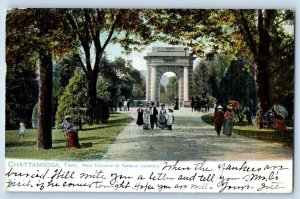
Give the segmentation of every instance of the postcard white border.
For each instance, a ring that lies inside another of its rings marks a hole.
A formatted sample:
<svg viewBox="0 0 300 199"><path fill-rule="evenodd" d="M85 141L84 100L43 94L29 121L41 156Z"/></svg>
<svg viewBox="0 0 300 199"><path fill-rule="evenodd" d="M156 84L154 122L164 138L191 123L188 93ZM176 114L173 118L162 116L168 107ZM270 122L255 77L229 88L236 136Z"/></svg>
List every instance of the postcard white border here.
<svg viewBox="0 0 300 199"><path fill-rule="evenodd" d="M2 0L0 6L0 42L0 55L1 59L0 76L0 139L1 144L0 159L2 163L0 166L0 170L4 171L4 146L5 118L5 34L5 16L6 8L13 7L83 7L96 7L98 6L110 8L116 7L121 8L193 8L281 8L296 9L296 27L299 27L300 18L298 13L300 9L300 1L296 0L253 0L245 2L240 0L184 0L186 1L178 0L112 0L104 2L97 0L87 0L83 1L67 0L61 1L63 0L40 1L34 0ZM44 199L53 198L62 198L71 197L75 199L84 197L93 198L97 198L101 197L108 198L148 198L200 198L218 198L216 197L229 198L252 197L255 195L243 194L224 194L220 195L214 194L157 194L150 193L146 194L140 193L75 193L53 193L49 194L41 193L9 193L5 192L3 186L5 172L1 172L0 176L2 188L0 190L0 198L15 198L30 199L43 197ZM294 172L294 194L258 194L254 196L257 198L300 198L300 185L299 172L295 169ZM300 123L299 115L300 109L298 102L299 100L300 79L296 79L295 84L296 88L295 105L295 143L299 143L300 141L298 131ZM299 145L295 144L294 146L294 168L298 168L299 168ZM299 54L295 53L296 57L295 63L296 63L295 71L296 77L300 77L299 70ZM299 31L296 30L296 52L299 52Z"/></svg>

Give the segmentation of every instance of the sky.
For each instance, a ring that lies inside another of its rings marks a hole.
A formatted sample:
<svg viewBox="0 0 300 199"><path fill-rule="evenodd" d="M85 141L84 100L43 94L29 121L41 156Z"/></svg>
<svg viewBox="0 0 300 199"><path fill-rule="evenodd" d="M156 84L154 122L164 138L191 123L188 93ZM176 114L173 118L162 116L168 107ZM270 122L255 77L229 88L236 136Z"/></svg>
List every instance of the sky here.
<svg viewBox="0 0 300 199"><path fill-rule="evenodd" d="M146 70L146 60L142 57L146 56L147 52L151 50L151 48L150 46L141 52L139 52L135 51L128 55L122 54L122 49L120 45L116 44L108 44L108 45L105 50L105 51L107 55L108 59L112 61L118 57L121 57L127 60L132 60L133 62L133 67L139 70Z"/></svg>
<svg viewBox="0 0 300 199"><path fill-rule="evenodd" d="M121 57L127 60L132 60L133 67L139 70L147 70L146 61L143 57L147 55L147 52L151 52L152 47L168 47L172 46L165 43L157 41L153 43L148 46L142 51L141 52L135 51L128 55L122 54L122 49L120 45L116 44L108 44L105 51L106 51L108 57L111 61L118 57Z"/></svg>
<svg viewBox="0 0 300 199"><path fill-rule="evenodd" d="M147 55L147 52L151 52L152 47L172 47L169 44L158 41L153 43L148 46L142 51L141 52L135 51L128 55L122 54L122 49L120 45L116 44L111 44L111 43L106 47L105 51L109 60L113 61L115 58L120 57L124 58L126 60L132 60L132 64L135 69L140 70L147 70L147 66L146 61L143 57ZM167 76L169 77L174 76L176 75L172 72L167 72L163 74ZM199 59L198 57L194 62L194 68L197 63L198 63Z"/></svg>

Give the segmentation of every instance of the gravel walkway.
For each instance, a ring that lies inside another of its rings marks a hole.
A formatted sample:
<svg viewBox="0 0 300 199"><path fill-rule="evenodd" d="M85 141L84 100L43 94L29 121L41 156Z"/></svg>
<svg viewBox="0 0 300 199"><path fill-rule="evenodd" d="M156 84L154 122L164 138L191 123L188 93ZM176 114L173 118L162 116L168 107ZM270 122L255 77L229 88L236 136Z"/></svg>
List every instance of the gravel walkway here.
<svg viewBox="0 0 300 199"><path fill-rule="evenodd" d="M223 135L217 137L214 127L202 121L200 116L204 113L193 112L188 108L182 108L178 111L174 111L175 119L175 123L172 130L164 130L156 129L147 131L143 129L135 124L137 113L135 107L130 111L123 112L133 117L134 121L125 127L123 131L118 135L115 142L108 148L107 153L103 155L102 160L109 160L136 161L142 160L144 161L167 160L199 160L204 159L213 161L216 160L255 160L292 159L293 150L289 147L279 143L273 143L254 139L235 134L230 137Z"/></svg>

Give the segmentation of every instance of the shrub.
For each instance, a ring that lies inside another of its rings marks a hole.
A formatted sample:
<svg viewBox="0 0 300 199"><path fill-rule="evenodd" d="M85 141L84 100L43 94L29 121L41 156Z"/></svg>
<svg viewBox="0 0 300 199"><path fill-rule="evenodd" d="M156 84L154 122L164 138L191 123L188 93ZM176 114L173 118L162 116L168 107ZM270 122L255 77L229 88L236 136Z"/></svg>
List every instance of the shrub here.
<svg viewBox="0 0 300 199"><path fill-rule="evenodd" d="M84 77L79 68L75 68L74 76L70 79L69 83L65 89L63 94L60 98L58 102L58 105L56 115L56 127L59 127L61 123L62 123L65 116L67 115L71 116L72 120L80 124L85 122L85 112L87 105L88 100L87 91L86 81L85 81Z"/></svg>

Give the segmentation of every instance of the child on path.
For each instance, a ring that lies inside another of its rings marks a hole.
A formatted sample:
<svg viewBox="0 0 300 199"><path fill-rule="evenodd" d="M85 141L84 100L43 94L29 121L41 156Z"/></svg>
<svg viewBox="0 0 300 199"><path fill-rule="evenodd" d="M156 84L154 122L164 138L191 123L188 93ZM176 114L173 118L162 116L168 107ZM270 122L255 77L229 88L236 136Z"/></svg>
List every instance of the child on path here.
<svg viewBox="0 0 300 199"><path fill-rule="evenodd" d="M170 107L169 110L166 114L166 125L170 131L171 129L172 131L172 126L174 123L174 118L173 111Z"/></svg>
<svg viewBox="0 0 300 199"><path fill-rule="evenodd" d="M19 134L20 138L25 136L25 129L26 131L25 124L24 123L20 123Z"/></svg>

